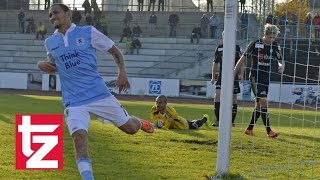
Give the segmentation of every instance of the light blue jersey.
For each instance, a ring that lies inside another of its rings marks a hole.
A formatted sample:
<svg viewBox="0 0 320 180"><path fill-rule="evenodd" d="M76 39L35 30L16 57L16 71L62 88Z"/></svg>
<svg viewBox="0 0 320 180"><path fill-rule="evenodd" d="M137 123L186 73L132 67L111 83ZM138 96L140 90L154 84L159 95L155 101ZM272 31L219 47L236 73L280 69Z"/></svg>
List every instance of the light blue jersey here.
<svg viewBox="0 0 320 180"><path fill-rule="evenodd" d="M77 27L74 23L71 26L64 35L56 31L53 35L49 37L45 40L45 44L47 51L49 60L53 61L56 65L58 74L61 82L62 98L63 105L66 107L73 106L78 106L92 102L111 96L111 94L104 81L97 71L97 61L96 50L103 51L108 51L115 43L92 26Z"/></svg>

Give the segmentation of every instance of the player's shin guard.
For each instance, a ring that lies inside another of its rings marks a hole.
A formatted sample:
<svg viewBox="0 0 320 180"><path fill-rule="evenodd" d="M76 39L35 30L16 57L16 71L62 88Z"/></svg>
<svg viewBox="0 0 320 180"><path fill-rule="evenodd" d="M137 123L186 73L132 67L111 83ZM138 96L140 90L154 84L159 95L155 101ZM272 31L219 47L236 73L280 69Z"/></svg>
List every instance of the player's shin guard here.
<svg viewBox="0 0 320 180"><path fill-rule="evenodd" d="M250 130L252 130L257 120L259 119L260 115L260 109L254 109L254 112L253 110L252 115L250 123L247 129Z"/></svg>
<svg viewBox="0 0 320 180"><path fill-rule="evenodd" d="M216 121L219 121L219 117L220 107L220 102L215 102L214 108L214 112L216 117Z"/></svg>
<svg viewBox="0 0 320 180"><path fill-rule="evenodd" d="M262 109L261 107L261 114L263 122L266 128L267 134L268 132L268 135L271 130L269 120L268 114L267 110L268 111L267 107L263 107Z"/></svg>
<svg viewBox="0 0 320 180"><path fill-rule="evenodd" d="M80 158L75 162L77 162L77 166L80 174L82 178L82 180L94 180L91 162L92 161L88 158Z"/></svg>
<svg viewBox="0 0 320 180"><path fill-rule="evenodd" d="M237 113L237 104L233 104L232 109L232 123L234 124Z"/></svg>

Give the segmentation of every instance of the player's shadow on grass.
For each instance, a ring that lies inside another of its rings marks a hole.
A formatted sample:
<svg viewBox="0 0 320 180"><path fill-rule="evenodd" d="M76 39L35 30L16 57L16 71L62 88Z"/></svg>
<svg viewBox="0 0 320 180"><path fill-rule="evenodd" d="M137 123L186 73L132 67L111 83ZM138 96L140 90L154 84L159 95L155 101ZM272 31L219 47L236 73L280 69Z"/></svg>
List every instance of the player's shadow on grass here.
<svg viewBox="0 0 320 180"><path fill-rule="evenodd" d="M171 142L179 142L191 144L206 145L210 145L210 146L212 145L217 146L218 141L210 140L196 140L180 139L170 139Z"/></svg>
<svg viewBox="0 0 320 180"><path fill-rule="evenodd" d="M169 130L178 134L184 134L196 137L204 138L207 137L202 134L198 132L196 131L198 130L192 130L188 129L184 130L171 129Z"/></svg>
<svg viewBox="0 0 320 180"><path fill-rule="evenodd" d="M8 124L14 124L14 120L12 119L10 119L2 115L0 115L0 121L2 121Z"/></svg>

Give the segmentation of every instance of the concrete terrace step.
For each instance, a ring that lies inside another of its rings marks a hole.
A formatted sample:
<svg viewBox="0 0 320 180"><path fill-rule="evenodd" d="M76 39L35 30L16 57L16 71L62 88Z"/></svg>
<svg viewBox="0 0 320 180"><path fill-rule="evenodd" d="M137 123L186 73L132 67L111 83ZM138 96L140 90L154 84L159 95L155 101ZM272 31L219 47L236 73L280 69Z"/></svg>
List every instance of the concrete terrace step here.
<svg viewBox="0 0 320 180"><path fill-rule="evenodd" d="M213 49L214 45L204 45L184 44L164 44L146 43L142 42L142 48L140 49L151 49L155 52L157 51L162 52L158 55L162 54L163 56L163 51L173 51L171 50L182 51L192 50L197 51L200 47L202 51L213 51ZM3 40L0 44L0 50L15 51L45 51L44 45L41 43L42 44L34 44L34 42L35 41L29 40L17 40L19 41L13 40ZM117 43L118 47L124 50L125 48L125 43ZM32 44L33 43L34 45L24 45L23 43L29 44L28 43ZM6 43L9 41L11 43Z"/></svg>
<svg viewBox="0 0 320 180"><path fill-rule="evenodd" d="M33 57L46 57L46 52L43 47L42 50L34 51L30 50L2 50L0 47L0 56L14 56ZM141 55L145 55L162 56L175 56L179 55L183 56L183 54L187 51L183 50L169 50L171 49L164 50L146 49L140 49L140 51L139 51ZM100 58L100 53L101 55L102 56L106 56L107 53L98 52ZM126 50L122 49L122 52L125 53L125 51ZM187 55L187 54L184 56L193 56L191 55Z"/></svg>
<svg viewBox="0 0 320 180"><path fill-rule="evenodd" d="M0 58L0 62L6 62L23 63L28 62L32 63L36 63L38 61L45 60L46 58L45 54L44 53L42 57L34 57L16 56L1 56ZM160 56L141 55L124 55L125 61L142 61L143 59L143 62L158 62L160 57ZM99 54L98 57L98 63L99 65L100 61L114 61L113 57L107 54Z"/></svg>
<svg viewBox="0 0 320 180"><path fill-rule="evenodd" d="M156 49L169 50L167 49L176 50L186 50L184 51L191 50L196 50L200 48L202 49L200 50L209 50L213 51L213 49L215 46L211 44L191 44L189 41L189 44L182 43L180 44L162 43L154 43L148 42L150 43L145 42L141 42L143 50L144 49ZM123 48L125 48L125 43L117 43L118 47Z"/></svg>
<svg viewBox="0 0 320 180"><path fill-rule="evenodd" d="M194 25L199 23L201 17L204 12L176 12L180 19L177 30L177 35L180 36L188 37L190 34ZM123 24L123 20L125 12L113 11L107 11L105 12L107 19L108 30L110 34L120 34L122 30ZM8 12L10 11L1 10L0 13L1 20L0 29L2 25L4 30L14 32L18 32L17 18L17 14L20 12L15 10ZM145 12L132 11L133 19L131 23L131 27L136 23L140 24L145 35L150 33L148 31L149 27L148 22L151 12ZM158 29L157 34L159 36L168 36L169 29L168 24L168 18L173 12L155 12L158 18L157 29ZM48 11L33 11L26 11L25 13L27 18L33 15L36 22L40 21L43 22L47 28L49 33L54 31L51 25L48 21ZM218 16L220 16L221 22L221 26L224 20L222 12L218 12ZM4 24L10 24L10 27L5 28ZM84 16L83 10L81 11L83 18ZM213 14L207 13L209 17ZM83 20L80 24L84 24Z"/></svg>
<svg viewBox="0 0 320 180"><path fill-rule="evenodd" d="M199 61L199 53L206 57L212 55L215 48L221 41L219 40L205 39L201 39L199 44L191 44L189 38L155 38L142 37L140 38L143 47L140 51L140 55L123 54L126 61L127 72L129 76L142 77L163 77L167 74L171 74L174 72L185 69L194 65L194 63ZM34 34L2 33L0 33L0 71L23 72L39 72L39 70L36 66L37 61L46 59L46 51L43 45L45 41L41 40L34 40ZM117 67L111 55L106 52L97 52L98 62L98 70L101 75L117 75ZM120 48L123 53L125 52L125 43L116 43Z"/></svg>
<svg viewBox="0 0 320 180"><path fill-rule="evenodd" d="M200 39L200 40L199 44L191 44L189 38L170 38L164 37L160 38L154 37L139 37L140 41L146 43L166 44L187 44L195 46L198 45L205 45L216 44L217 42L221 43L221 40L219 39ZM40 42L40 43L36 45L43 45L43 40L35 40L35 34L29 34L11 33L0 33L0 37L1 41L4 40L28 40ZM121 38L116 36L111 36L111 40L112 39L116 42ZM48 36L51 34L47 34Z"/></svg>
<svg viewBox="0 0 320 180"><path fill-rule="evenodd" d="M40 71L34 63L18 63L20 64L12 63L0 63L0 69L2 69L2 71L15 72L40 72ZM98 66L98 69L99 73L116 73L118 72L118 68L114 65L100 65L102 66ZM140 64L136 64L139 66L128 66L130 67L126 69L127 73L136 73L145 68L138 65Z"/></svg>

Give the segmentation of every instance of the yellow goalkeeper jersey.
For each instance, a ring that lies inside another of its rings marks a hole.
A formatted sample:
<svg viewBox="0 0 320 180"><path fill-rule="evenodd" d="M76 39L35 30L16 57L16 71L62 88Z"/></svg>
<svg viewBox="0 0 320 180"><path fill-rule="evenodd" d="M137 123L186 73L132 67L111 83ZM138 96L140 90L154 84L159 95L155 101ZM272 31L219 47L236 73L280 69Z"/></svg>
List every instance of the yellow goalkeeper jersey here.
<svg viewBox="0 0 320 180"><path fill-rule="evenodd" d="M156 106L154 106L151 108L150 115L151 118L150 118L153 123L157 121L158 120L162 120L164 123L164 127L168 129L170 128L173 129L189 129L189 125L182 116L179 116L174 108L168 105L167 104L165 114L161 114L161 113L157 111ZM182 123L183 122L185 123Z"/></svg>

